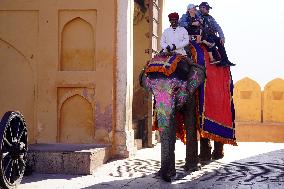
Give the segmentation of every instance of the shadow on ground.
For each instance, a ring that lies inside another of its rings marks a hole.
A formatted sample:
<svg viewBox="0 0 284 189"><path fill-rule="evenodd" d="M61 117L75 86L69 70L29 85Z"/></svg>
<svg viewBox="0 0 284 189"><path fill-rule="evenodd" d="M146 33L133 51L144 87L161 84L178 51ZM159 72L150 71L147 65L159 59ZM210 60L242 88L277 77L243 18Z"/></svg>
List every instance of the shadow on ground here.
<svg viewBox="0 0 284 189"><path fill-rule="evenodd" d="M125 161L125 163L115 168L109 175L110 176L114 177L114 181L100 183L92 186L86 187L83 189L93 189L97 188L101 189L120 188L140 188L147 189L158 188L201 189L226 189L228 188L249 189L253 188L258 189L284 189L284 149L254 156L236 161L226 164L216 161L210 163L202 167L202 170L191 173L184 172L182 166L184 165L184 161L176 161L177 174L172 183L166 183L154 174L160 168L160 162L155 160L148 160L134 159Z"/></svg>
<svg viewBox="0 0 284 189"><path fill-rule="evenodd" d="M32 174L28 176L26 176L24 177L21 183L21 184L25 184L35 182L46 180L57 179L71 180L75 178L82 177L82 175L74 175L58 174L37 174L37 177L33 177L33 174Z"/></svg>

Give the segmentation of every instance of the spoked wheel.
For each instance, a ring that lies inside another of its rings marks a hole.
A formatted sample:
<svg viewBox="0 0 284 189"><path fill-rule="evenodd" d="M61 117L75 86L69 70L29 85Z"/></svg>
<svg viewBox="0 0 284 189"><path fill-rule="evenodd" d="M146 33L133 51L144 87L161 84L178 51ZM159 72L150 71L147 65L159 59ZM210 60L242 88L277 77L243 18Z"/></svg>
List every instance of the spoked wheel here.
<svg viewBox="0 0 284 189"><path fill-rule="evenodd" d="M25 121L23 115L19 112L14 112L10 111L5 113L1 121L0 126L0 151L1 149L0 156L0 188L9 189L15 188L17 184L19 184L23 176L25 170L27 157L27 130Z"/></svg>

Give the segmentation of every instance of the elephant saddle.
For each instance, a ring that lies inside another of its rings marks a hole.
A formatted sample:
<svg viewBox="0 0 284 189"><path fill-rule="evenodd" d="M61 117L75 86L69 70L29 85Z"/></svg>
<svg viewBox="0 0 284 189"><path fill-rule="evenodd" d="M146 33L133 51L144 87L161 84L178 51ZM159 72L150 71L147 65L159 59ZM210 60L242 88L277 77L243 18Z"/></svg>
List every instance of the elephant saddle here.
<svg viewBox="0 0 284 189"><path fill-rule="evenodd" d="M163 73L164 75L169 76L176 70L178 62L180 62L183 57L184 59L184 56L179 54L173 54L169 56L170 55L162 54L157 54L149 61L148 62L145 71L146 75L147 73L156 72Z"/></svg>

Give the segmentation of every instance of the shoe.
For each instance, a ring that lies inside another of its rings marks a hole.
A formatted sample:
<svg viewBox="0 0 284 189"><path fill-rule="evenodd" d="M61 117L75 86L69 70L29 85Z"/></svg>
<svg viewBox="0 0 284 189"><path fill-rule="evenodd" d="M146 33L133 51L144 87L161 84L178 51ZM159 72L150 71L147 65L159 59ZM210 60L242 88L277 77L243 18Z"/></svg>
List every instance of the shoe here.
<svg viewBox="0 0 284 189"><path fill-rule="evenodd" d="M233 63L228 60L227 63L229 66L235 66L237 65Z"/></svg>
<svg viewBox="0 0 284 189"><path fill-rule="evenodd" d="M217 66L222 67L229 67L230 66L227 61L223 59L224 60L221 60L219 64L215 65Z"/></svg>

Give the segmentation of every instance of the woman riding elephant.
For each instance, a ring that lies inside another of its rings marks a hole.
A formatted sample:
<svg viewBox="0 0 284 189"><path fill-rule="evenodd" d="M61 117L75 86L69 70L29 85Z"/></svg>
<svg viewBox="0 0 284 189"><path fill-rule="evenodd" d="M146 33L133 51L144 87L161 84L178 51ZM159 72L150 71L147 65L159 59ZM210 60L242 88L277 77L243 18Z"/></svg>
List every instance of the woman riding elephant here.
<svg viewBox="0 0 284 189"><path fill-rule="evenodd" d="M197 169L198 158L197 153L197 146L196 129L193 117L195 116L195 100L194 93L197 88L205 80L205 71L202 66L195 64L185 56L186 54L183 48L188 44L189 40L187 31L185 29L178 26L178 21L179 17L177 13L171 13L169 16L169 20L171 24L170 28L166 29L161 38L161 47L164 48L164 52L156 56L150 61L140 75L140 85L153 93L155 101L155 110L157 117L158 127L161 137L161 168L159 172L162 178L166 181L170 182L173 175L175 175L175 152L176 130L185 130L180 128L181 124L178 124L178 114L183 117L184 126L186 130L186 135L188 139L186 140L187 146L196 146L195 148L187 149L185 170ZM182 133L179 137L185 137Z"/></svg>

